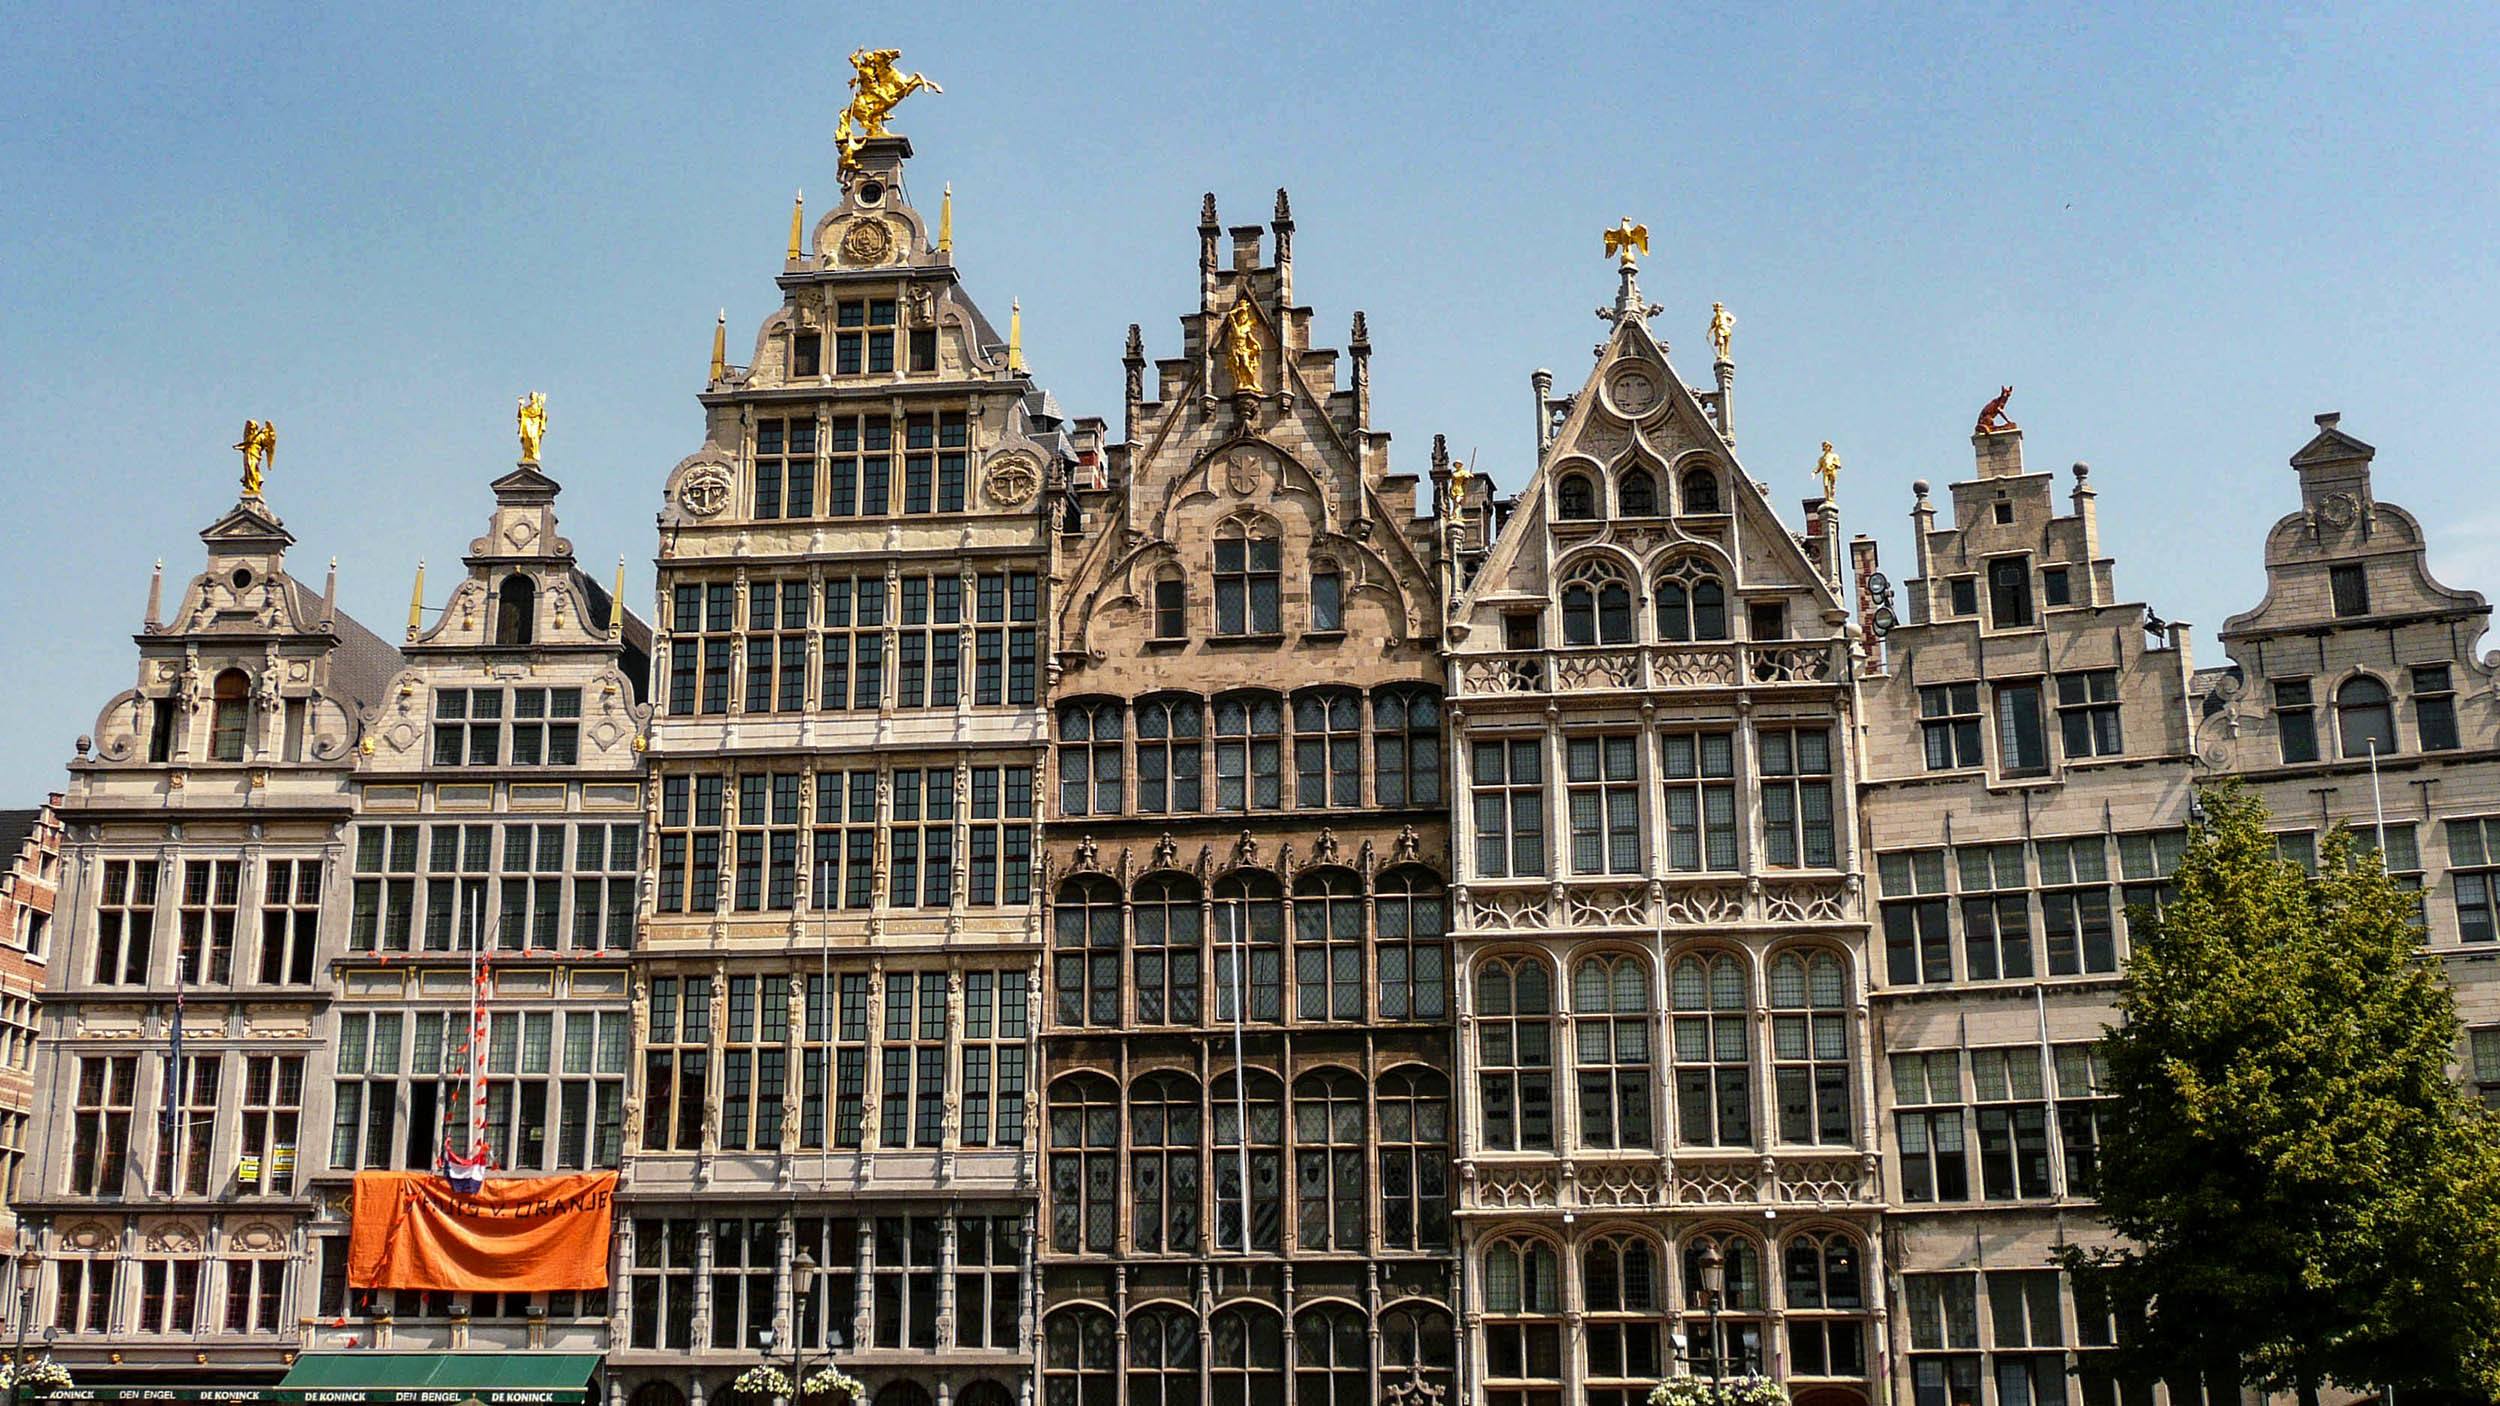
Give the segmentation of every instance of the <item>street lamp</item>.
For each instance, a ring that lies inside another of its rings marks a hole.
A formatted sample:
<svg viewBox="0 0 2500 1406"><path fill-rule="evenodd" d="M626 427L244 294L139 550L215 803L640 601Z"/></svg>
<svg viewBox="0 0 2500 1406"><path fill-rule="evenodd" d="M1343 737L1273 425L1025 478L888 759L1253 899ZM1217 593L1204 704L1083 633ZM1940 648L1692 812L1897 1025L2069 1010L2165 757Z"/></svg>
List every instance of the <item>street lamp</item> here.
<svg viewBox="0 0 2500 1406"><path fill-rule="evenodd" d="M804 1336L799 1327L802 1299L807 1294L818 1267L810 1252L802 1247L793 1259L793 1296L789 1340L792 1368L789 1378L788 1406L799 1406L804 1346ZM769 1358L775 1345L775 1334L771 1328L759 1329L760 1345Z"/></svg>
<svg viewBox="0 0 2500 1406"><path fill-rule="evenodd" d="M23 1391L18 1384L24 1375L27 1337L30 1329L31 1311L40 1265L32 1243L21 1227L21 1241L16 1258L16 1274L18 1287L16 1360L12 1368L10 1398L11 1406L17 1406Z"/></svg>

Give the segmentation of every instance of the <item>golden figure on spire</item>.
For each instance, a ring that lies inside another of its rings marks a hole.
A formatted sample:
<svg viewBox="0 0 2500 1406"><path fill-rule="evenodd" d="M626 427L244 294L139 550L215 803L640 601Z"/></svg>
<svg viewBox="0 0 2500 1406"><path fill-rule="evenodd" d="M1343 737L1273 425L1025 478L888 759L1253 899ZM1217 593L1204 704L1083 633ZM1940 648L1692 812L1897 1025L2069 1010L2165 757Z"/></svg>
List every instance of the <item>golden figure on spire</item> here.
<svg viewBox="0 0 2500 1406"><path fill-rule="evenodd" d="M247 420L241 439L233 448L241 452L244 460L242 491L245 498L258 499L262 496L264 468L274 463L276 436L273 422Z"/></svg>
<svg viewBox="0 0 2500 1406"><path fill-rule="evenodd" d="M1708 328L1708 334L1716 362L1727 363L1731 361L1730 351L1735 318L1726 309L1724 303L1714 301Z"/></svg>
<svg viewBox="0 0 2500 1406"><path fill-rule="evenodd" d="M522 462L535 464L539 460L541 444L546 426L545 398L542 392L532 391L519 400L516 415L517 430L520 443Z"/></svg>
<svg viewBox="0 0 2500 1406"><path fill-rule="evenodd" d="M1253 393L1259 389L1261 358L1258 330L1258 315L1245 296L1235 304L1222 321L1226 359L1236 393Z"/></svg>
<svg viewBox="0 0 2500 1406"><path fill-rule="evenodd" d="M1635 248L1644 256L1649 253L1648 233L1645 224L1636 224L1627 216L1622 218L1619 226L1603 232L1603 249L1608 256L1618 256L1626 264L1633 262L1633 252Z"/></svg>
<svg viewBox="0 0 2500 1406"><path fill-rule="evenodd" d="M1836 484L1842 465L1831 441L1824 441L1814 470L1822 484L1824 496L1827 501L1834 499L1836 492Z"/></svg>
<svg viewBox="0 0 2500 1406"><path fill-rule="evenodd" d="M868 138L886 135L886 120L901 100L922 88L942 94L942 87L918 73L898 74L894 68L899 49L860 49L848 57L856 72L849 85L854 96L841 113L835 136L844 171L855 167L858 151Z"/></svg>

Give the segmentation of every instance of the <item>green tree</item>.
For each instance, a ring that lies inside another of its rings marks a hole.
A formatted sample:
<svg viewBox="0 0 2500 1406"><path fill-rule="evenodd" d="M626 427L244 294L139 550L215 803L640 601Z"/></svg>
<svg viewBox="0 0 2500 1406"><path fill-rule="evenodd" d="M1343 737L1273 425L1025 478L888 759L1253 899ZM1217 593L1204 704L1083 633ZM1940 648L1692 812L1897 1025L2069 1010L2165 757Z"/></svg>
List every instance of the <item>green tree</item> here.
<svg viewBox="0 0 2500 1406"><path fill-rule="evenodd" d="M2500 1125L2449 1076L2461 1028L2439 964L2418 955L2413 897L2388 880L2375 854L2340 830L2330 836L2316 878L2277 856L2259 799L2233 785L2204 790L2205 813L2175 874L2176 898L2133 924L2134 949L2107 1053L2115 1103L2097 1188L2104 1220L2130 1242L2105 1250L2066 1249L2060 1259L2078 1278L2097 1278L2124 1315L2122 1368L2143 1375L2215 1377L2314 1399L2325 1384L2500 1395Z"/></svg>

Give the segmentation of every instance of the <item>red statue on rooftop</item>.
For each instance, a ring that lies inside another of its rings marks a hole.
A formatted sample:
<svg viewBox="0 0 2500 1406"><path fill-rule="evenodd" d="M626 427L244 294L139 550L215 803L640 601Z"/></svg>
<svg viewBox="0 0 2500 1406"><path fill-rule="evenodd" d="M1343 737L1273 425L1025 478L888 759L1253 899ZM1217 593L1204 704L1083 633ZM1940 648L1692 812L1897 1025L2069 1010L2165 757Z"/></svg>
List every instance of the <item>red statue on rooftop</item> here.
<svg viewBox="0 0 2500 1406"><path fill-rule="evenodd" d="M2009 385L2001 387L2000 391L1980 412L1974 430L1974 434L1991 434L2017 430L2017 425L2006 417L2005 408L2010 398L2013 388Z"/></svg>

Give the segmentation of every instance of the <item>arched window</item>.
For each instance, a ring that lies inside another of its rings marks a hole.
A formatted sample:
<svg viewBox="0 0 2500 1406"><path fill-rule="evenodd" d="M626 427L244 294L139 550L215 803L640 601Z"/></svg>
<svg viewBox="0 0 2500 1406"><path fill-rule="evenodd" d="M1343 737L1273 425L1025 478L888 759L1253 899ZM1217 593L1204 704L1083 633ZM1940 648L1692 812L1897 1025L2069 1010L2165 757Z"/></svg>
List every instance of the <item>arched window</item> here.
<svg viewBox="0 0 2500 1406"><path fill-rule="evenodd" d="M630 1399L630 1406L685 1406L686 1400L683 1391L667 1381L650 1381L637 1388Z"/></svg>
<svg viewBox="0 0 2500 1406"><path fill-rule="evenodd" d="M1788 1369L1791 1375L1861 1378L1867 1374L1866 1323L1858 1315L1867 1307L1861 1258L1857 1241L1842 1232L1802 1233L1787 1240L1782 1257L1788 1348Z"/></svg>
<svg viewBox="0 0 2500 1406"><path fill-rule="evenodd" d="M1265 535L1251 536L1241 524L1226 524L1214 542L1214 586L1216 634L1229 636L1281 633L1281 545L1272 528L1258 528Z"/></svg>
<svg viewBox="0 0 2500 1406"><path fill-rule="evenodd" d="M1388 1248L1412 1250L1447 1249L1449 1242L1449 1198L1448 1173L1450 1146L1448 1083L1443 1075L1425 1068L1411 1067L1390 1071L1381 1078L1376 1096L1380 1129L1381 1200L1384 1218L1383 1241Z"/></svg>
<svg viewBox="0 0 2500 1406"><path fill-rule="evenodd" d="M1118 1399L1116 1329L1109 1311L1090 1305L1073 1305L1051 1313L1044 1326L1044 1396L1046 1406L1114 1406Z"/></svg>
<svg viewBox="0 0 2500 1406"><path fill-rule="evenodd" d="M1192 1253L1198 1248L1197 1216L1201 1192L1200 1153L1201 1127L1198 1085L1185 1075L1167 1072L1145 1075L1132 1082L1129 1107L1130 1132L1131 1248L1135 1253Z"/></svg>
<svg viewBox="0 0 2500 1406"><path fill-rule="evenodd" d="M1234 1071L1226 1070L1211 1081L1210 1098L1214 1134L1210 1156L1214 1172L1216 1249L1241 1253L1245 1197L1243 1161L1247 1158L1247 1202L1252 1250L1271 1253L1279 1249L1282 1223L1283 1131L1283 1084L1275 1075L1252 1069L1238 1085ZM1248 1137L1243 1137L1243 1114L1247 1113Z"/></svg>
<svg viewBox="0 0 2500 1406"><path fill-rule="evenodd" d="M1452 1401L1455 1343L1452 1320L1444 1309L1421 1304L1392 1306L1381 1314L1383 1392L1387 1392L1414 1381L1440 1390L1427 1394L1431 1400Z"/></svg>
<svg viewBox="0 0 2500 1406"><path fill-rule="evenodd" d="M1586 1316L1587 1382L1586 1400L1590 1406L1642 1406L1665 1372L1664 1342L1666 1323L1658 1252L1652 1242L1637 1235L1612 1235L1593 1240L1582 1253L1583 1297Z"/></svg>
<svg viewBox="0 0 2500 1406"><path fill-rule="evenodd" d="M1122 807L1124 706L1116 700L1063 703L1059 715L1059 759L1063 813L1071 816L1120 814Z"/></svg>
<svg viewBox="0 0 2500 1406"><path fill-rule="evenodd" d="M1402 685L1377 691L1372 700L1375 804L1385 808L1438 806L1441 802L1441 700L1432 690Z"/></svg>
<svg viewBox="0 0 2500 1406"><path fill-rule="evenodd" d="M1238 1009L1245 1009L1249 1021L1274 1023L1283 1021L1283 907L1281 886L1273 875L1263 871L1241 871L1221 877L1215 884L1212 942L1215 951L1217 1019L1229 1025ZM1236 1007L1246 981L1247 1007Z"/></svg>
<svg viewBox="0 0 2500 1406"><path fill-rule="evenodd" d="M1438 878L1428 870L1404 867L1381 876L1375 891L1375 950L1378 969L1375 978L1379 1017L1386 1021L1445 1019L1448 1014L1449 949L1447 942L1446 898Z"/></svg>
<svg viewBox="0 0 2500 1406"><path fill-rule="evenodd" d="M1780 1140L1785 1143L1843 1145L1853 1142L1847 1024L1849 1001L1844 963L1829 951L1791 952L1775 957L1768 974Z"/></svg>
<svg viewBox="0 0 2500 1406"><path fill-rule="evenodd" d="M1762 1369L1762 1324L1758 1316L1764 1308L1760 1250L1753 1241L1732 1231L1690 1234L1683 1243L1682 1267L1685 1304L1697 1314L1686 1319L1686 1331L1693 1340L1694 1372L1698 1375L1761 1373ZM1717 1344L1709 1338L1711 1318L1700 1314L1708 1309L1709 1255L1714 1248L1718 1253L1721 1288Z"/></svg>
<svg viewBox="0 0 2500 1406"><path fill-rule="evenodd" d="M1198 1315L1171 1303L1149 1303L1128 1316L1128 1406L1198 1406Z"/></svg>
<svg viewBox="0 0 2500 1406"><path fill-rule="evenodd" d="M1365 1096L1360 1080L1341 1070L1321 1070L1303 1075L1294 1086L1298 1243L1304 1249L1362 1250L1365 1246Z"/></svg>
<svg viewBox="0 0 2500 1406"><path fill-rule="evenodd" d="M1478 1073L1486 1147L1496 1150L1552 1149L1552 974L1540 959L1529 957L1488 961L1477 972Z"/></svg>
<svg viewBox="0 0 2500 1406"><path fill-rule="evenodd" d="M1688 1146L1746 1146L1752 1143L1747 973L1736 956L1722 955L1686 956L1676 963L1672 976L1679 1141Z"/></svg>
<svg viewBox="0 0 2500 1406"><path fill-rule="evenodd" d="M1176 568L1166 567L1156 574L1153 584L1153 635L1157 640L1178 640L1186 637L1186 587L1184 579Z"/></svg>
<svg viewBox="0 0 2500 1406"><path fill-rule="evenodd" d="M1656 582L1655 593L1658 638L1662 641L1717 641L1729 638L1726 589L1715 571L1697 558L1687 557L1669 566Z"/></svg>
<svg viewBox="0 0 2500 1406"><path fill-rule="evenodd" d="M1218 699L1215 706L1217 792L1215 810L1227 812L1280 809L1282 707L1275 695L1249 694Z"/></svg>
<svg viewBox="0 0 2500 1406"><path fill-rule="evenodd" d="M933 1399L928 1389L917 1381L907 1378L899 1378L889 1382L875 1393L873 1400L874 1406L933 1406Z"/></svg>
<svg viewBox="0 0 2500 1406"><path fill-rule="evenodd" d="M953 1395L954 1406L1014 1406L1014 1396L1004 1384L993 1380L983 1379L972 1382Z"/></svg>
<svg viewBox="0 0 2500 1406"><path fill-rule="evenodd" d="M1369 1336L1363 1311L1347 1304L1320 1304L1305 1309L1296 1316L1295 1400L1298 1406L1367 1406L1371 1398Z"/></svg>
<svg viewBox="0 0 2500 1406"><path fill-rule="evenodd" d="M1199 889L1193 879L1174 874L1155 874L1140 880L1132 896L1136 1017L1140 1025L1195 1025L1201 1019L1201 910Z"/></svg>
<svg viewBox="0 0 2500 1406"><path fill-rule="evenodd" d="M1655 477L1645 468L1633 468L1622 474L1618 486L1618 509L1621 516L1653 516L1657 514L1657 489Z"/></svg>
<svg viewBox="0 0 2500 1406"><path fill-rule="evenodd" d="M1074 877L1062 884L1054 907L1053 964L1057 1021L1062 1027L1113 1026L1121 1023L1120 977L1121 917L1119 891L1113 880L1100 876Z"/></svg>
<svg viewBox="0 0 2500 1406"><path fill-rule="evenodd" d="M212 685L213 714L211 756L215 761L238 762L243 761L250 711L250 680L241 669L227 669L216 675Z"/></svg>
<svg viewBox="0 0 2500 1406"><path fill-rule="evenodd" d="M1278 1313L1256 1305L1241 1304L1219 1308L1211 1315L1212 1357L1210 1373L1214 1406L1282 1406L1284 1371L1282 1319Z"/></svg>
<svg viewBox="0 0 2500 1406"><path fill-rule="evenodd" d="M1556 515L1559 520L1568 521L1594 520L1597 515L1595 492L1591 480L1583 474L1563 475L1556 484Z"/></svg>
<svg viewBox="0 0 2500 1406"><path fill-rule="evenodd" d="M509 646L526 646L534 643L535 607L535 582L525 574L515 573L504 578L499 587L494 644Z"/></svg>
<svg viewBox="0 0 2500 1406"><path fill-rule="evenodd" d="M1562 1347L1558 1258L1550 1243L1526 1236L1496 1240L1484 1252L1485 1400L1492 1406L1553 1406L1560 1396Z"/></svg>
<svg viewBox="0 0 2500 1406"><path fill-rule="evenodd" d="M1358 877L1350 870L1324 869L1305 873L1295 882L1294 899L1295 1016L1302 1020L1362 1020L1364 1009L1364 962L1363 905Z"/></svg>
<svg viewBox="0 0 2500 1406"><path fill-rule="evenodd" d="M1050 1089L1049 1173L1052 1247L1059 1252L1108 1254L1116 1251L1118 1110L1118 1092L1107 1077L1084 1073L1061 1079Z"/></svg>
<svg viewBox="0 0 2500 1406"><path fill-rule="evenodd" d="M1632 642L1632 600L1628 585L1611 561L1594 557L1575 567L1563 592L1563 636L1566 646L1615 645Z"/></svg>
<svg viewBox="0 0 2500 1406"><path fill-rule="evenodd" d="M2374 751L2382 757L2394 753L2397 746L2389 691L2383 683L2368 675L2357 675L2339 687L2336 700L2343 754L2348 759L2366 759Z"/></svg>
<svg viewBox="0 0 2500 1406"><path fill-rule="evenodd" d="M1575 969L1573 1001L1577 1042L1575 1062L1581 1115L1580 1145L1593 1148L1643 1148L1653 1146L1651 1107L1653 1076L1649 1038L1651 1010L1644 957L1628 954L1584 957Z"/></svg>
<svg viewBox="0 0 2500 1406"><path fill-rule="evenodd" d="M1681 506L1683 512L1690 514L1714 514L1723 511L1717 475L1707 468L1697 467L1685 471L1680 480Z"/></svg>
<svg viewBox="0 0 2500 1406"><path fill-rule="evenodd" d="M1343 593L1343 577L1338 567L1332 563L1323 563L1315 566L1310 579L1310 628L1315 632L1335 632L1344 629Z"/></svg>
<svg viewBox="0 0 2500 1406"><path fill-rule="evenodd" d="M1144 699L1135 704L1137 743L1137 808L1140 813L1193 813L1201 810L1203 704L1196 696L1178 695Z"/></svg>
<svg viewBox="0 0 2500 1406"><path fill-rule="evenodd" d="M1309 690L1295 696L1293 721L1296 745L1296 806L1303 809L1360 806L1360 738L1362 715L1362 695L1351 689Z"/></svg>

